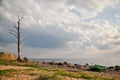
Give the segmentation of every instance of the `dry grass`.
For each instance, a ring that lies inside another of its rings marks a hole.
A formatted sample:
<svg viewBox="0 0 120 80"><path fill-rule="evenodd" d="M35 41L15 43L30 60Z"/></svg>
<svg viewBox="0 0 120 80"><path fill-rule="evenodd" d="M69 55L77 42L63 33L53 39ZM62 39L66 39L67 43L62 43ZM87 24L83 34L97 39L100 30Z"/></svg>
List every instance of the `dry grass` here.
<svg viewBox="0 0 120 80"><path fill-rule="evenodd" d="M113 79L113 77L105 76L109 74L105 73L104 72L102 76L101 73L97 72L88 72L90 71L86 72L85 71L79 72L81 71L75 72L71 72L64 69L60 69L56 68L57 69L53 68L49 68L51 69L39 67L32 63L21 63L14 61L13 60L10 66L10 61L1 61L0 64L0 80L120 80L118 79Z"/></svg>
<svg viewBox="0 0 120 80"><path fill-rule="evenodd" d="M6 61L11 60L16 60L17 58L15 54L7 53L0 53L0 60L8 60Z"/></svg>

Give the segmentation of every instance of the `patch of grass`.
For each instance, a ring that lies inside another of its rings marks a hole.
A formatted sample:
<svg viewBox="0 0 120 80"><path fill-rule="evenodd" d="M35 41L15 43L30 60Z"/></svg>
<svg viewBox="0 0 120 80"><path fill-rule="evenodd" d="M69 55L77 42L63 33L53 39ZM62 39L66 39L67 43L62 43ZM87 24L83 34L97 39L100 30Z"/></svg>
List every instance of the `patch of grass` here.
<svg viewBox="0 0 120 80"><path fill-rule="evenodd" d="M36 66L38 65L27 63L29 64L26 64L22 65L22 66L34 68L39 68L39 66Z"/></svg>
<svg viewBox="0 0 120 80"><path fill-rule="evenodd" d="M80 75L78 73L65 71L58 71L54 74L62 75L60 76L66 76L76 78L80 78Z"/></svg>
<svg viewBox="0 0 120 80"><path fill-rule="evenodd" d="M81 73L80 72L81 76L80 77L84 79L91 80L112 80L114 79L106 78L102 77L98 75L87 73L83 73L85 72Z"/></svg>
<svg viewBox="0 0 120 80"><path fill-rule="evenodd" d="M49 77L51 80L63 80L61 77L55 74L54 75Z"/></svg>
<svg viewBox="0 0 120 80"><path fill-rule="evenodd" d="M0 65L8 65L12 63L12 61L8 61L0 60Z"/></svg>
<svg viewBox="0 0 120 80"><path fill-rule="evenodd" d="M35 79L38 80L64 80L58 75L54 74L52 75L40 75L39 78Z"/></svg>
<svg viewBox="0 0 120 80"><path fill-rule="evenodd" d="M85 72L71 72L63 70L51 69L47 69L41 68L42 71L52 72L55 74L51 77L49 77L53 80L59 80L59 78L58 76L65 76L75 78L81 78L89 80L112 80L114 79L106 78L102 77L96 74L89 73ZM56 79L57 77L58 79Z"/></svg>
<svg viewBox="0 0 120 80"><path fill-rule="evenodd" d="M0 75L3 76L8 76L17 72L17 70L13 69L8 69L4 70L0 70Z"/></svg>
<svg viewBox="0 0 120 80"><path fill-rule="evenodd" d="M39 68L39 66L32 62L27 62L27 63L15 61L15 60L8 61L0 60L0 65L7 65L20 66L30 67L35 68Z"/></svg>
<svg viewBox="0 0 120 80"><path fill-rule="evenodd" d="M14 65L19 66L24 65L26 63L19 62L16 60L4 61L6 60L0 60L0 65L11 65L16 66Z"/></svg>
<svg viewBox="0 0 120 80"><path fill-rule="evenodd" d="M84 79L92 79L92 77L87 74L83 73L82 72L80 77Z"/></svg>
<svg viewBox="0 0 120 80"><path fill-rule="evenodd" d="M34 80L49 80L49 78L44 76L41 76L38 78Z"/></svg>
<svg viewBox="0 0 120 80"><path fill-rule="evenodd" d="M3 56L4 52L0 52L0 58Z"/></svg>
<svg viewBox="0 0 120 80"><path fill-rule="evenodd" d="M83 72L71 72L63 70L53 70L54 74L62 76L65 76L75 78L81 78L89 80L112 80L114 79L106 78L102 77L96 74L94 74Z"/></svg>

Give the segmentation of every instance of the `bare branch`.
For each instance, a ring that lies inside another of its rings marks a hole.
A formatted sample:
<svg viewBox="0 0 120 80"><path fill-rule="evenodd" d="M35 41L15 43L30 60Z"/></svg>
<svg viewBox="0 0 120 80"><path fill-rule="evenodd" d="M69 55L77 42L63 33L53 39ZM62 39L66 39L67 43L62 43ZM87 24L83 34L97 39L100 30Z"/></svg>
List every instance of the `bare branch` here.
<svg viewBox="0 0 120 80"><path fill-rule="evenodd" d="M16 25L13 25L14 28L17 29Z"/></svg>
<svg viewBox="0 0 120 80"><path fill-rule="evenodd" d="M15 23L14 23L13 27L17 30L18 28Z"/></svg>
<svg viewBox="0 0 120 80"><path fill-rule="evenodd" d="M13 30L8 30L11 32L15 33L17 36L18 32L14 30Z"/></svg>
<svg viewBox="0 0 120 80"><path fill-rule="evenodd" d="M18 37L15 33L11 32L8 33L10 33L18 39Z"/></svg>
<svg viewBox="0 0 120 80"><path fill-rule="evenodd" d="M23 15L21 18L22 21L23 17Z"/></svg>
<svg viewBox="0 0 120 80"><path fill-rule="evenodd" d="M23 18L23 16L20 18L19 14L18 17L18 21L21 21Z"/></svg>

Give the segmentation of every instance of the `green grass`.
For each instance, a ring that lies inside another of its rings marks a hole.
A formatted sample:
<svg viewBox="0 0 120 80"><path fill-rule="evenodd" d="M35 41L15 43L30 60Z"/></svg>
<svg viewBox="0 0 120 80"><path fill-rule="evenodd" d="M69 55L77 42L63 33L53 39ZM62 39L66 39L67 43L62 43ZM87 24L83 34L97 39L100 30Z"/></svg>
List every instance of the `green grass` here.
<svg viewBox="0 0 120 80"><path fill-rule="evenodd" d="M13 69L7 69L3 70L0 70L0 75L3 76L10 76L8 75L13 74L17 72L17 70Z"/></svg>
<svg viewBox="0 0 120 80"><path fill-rule="evenodd" d="M0 52L0 58L3 56L4 52Z"/></svg>
<svg viewBox="0 0 120 80"><path fill-rule="evenodd" d="M77 73L73 72L63 71L57 71L55 74L63 76L71 77L76 78L80 78L80 75L76 72Z"/></svg>
<svg viewBox="0 0 120 80"><path fill-rule="evenodd" d="M0 65L19 65L20 63L16 61L8 61L0 60Z"/></svg>
<svg viewBox="0 0 120 80"><path fill-rule="evenodd" d="M82 78L88 80L112 80L114 79L106 78L102 77L96 74L92 74L84 72L71 72L63 70L51 70L54 72L55 76L53 77L59 76L64 76L74 78ZM56 79L55 79L53 80L58 80ZM59 77L57 77L57 78L58 78Z"/></svg>
<svg viewBox="0 0 120 80"><path fill-rule="evenodd" d="M39 66L32 62L27 62L27 63L15 61L15 60L8 61L0 60L0 65L7 65L20 66L30 67L35 68L39 68Z"/></svg>
<svg viewBox="0 0 120 80"><path fill-rule="evenodd" d="M55 80L64 80L57 75L55 73L54 75L49 77L50 79Z"/></svg>
<svg viewBox="0 0 120 80"><path fill-rule="evenodd" d="M102 77L96 74L88 73L83 72L79 74L82 75L80 77L84 79L91 80L112 80L114 79L106 78Z"/></svg>
<svg viewBox="0 0 120 80"><path fill-rule="evenodd" d="M80 77L84 79L93 79L92 76L89 75L85 73L81 73Z"/></svg>

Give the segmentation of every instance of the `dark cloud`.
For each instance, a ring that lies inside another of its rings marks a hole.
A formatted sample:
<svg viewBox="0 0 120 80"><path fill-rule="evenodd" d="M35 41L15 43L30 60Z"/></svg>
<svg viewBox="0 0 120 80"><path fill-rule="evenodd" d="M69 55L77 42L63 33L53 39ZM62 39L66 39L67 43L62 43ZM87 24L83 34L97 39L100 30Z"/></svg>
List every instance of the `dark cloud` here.
<svg viewBox="0 0 120 80"><path fill-rule="evenodd" d="M11 29L15 30L14 29L12 26L12 24L11 26L8 22L4 22L0 21L0 43L4 44L2 43L6 44L11 43L16 43L17 41L16 42L16 37L11 34L9 30L13 30Z"/></svg>
<svg viewBox="0 0 120 80"><path fill-rule="evenodd" d="M66 43L60 39L49 34L42 33L40 34L31 34L31 32L29 36L31 36L29 38L25 40L24 44L28 46L34 47L47 48L56 48L64 45Z"/></svg>
<svg viewBox="0 0 120 80"><path fill-rule="evenodd" d="M100 44L96 46L98 49L104 50L108 50L113 48L113 46L109 45L105 44L107 45L100 45Z"/></svg>
<svg viewBox="0 0 120 80"><path fill-rule="evenodd" d="M119 40L112 43L115 45L116 46L120 46L120 41Z"/></svg>
<svg viewBox="0 0 120 80"><path fill-rule="evenodd" d="M3 34L0 33L0 43L8 44L9 43L16 43L16 38L13 36L11 36L13 35L8 32L7 32Z"/></svg>
<svg viewBox="0 0 120 80"><path fill-rule="evenodd" d="M0 0L0 4L2 1L3 0Z"/></svg>
<svg viewBox="0 0 120 80"><path fill-rule="evenodd" d="M0 7L2 3L2 0L0 0Z"/></svg>
<svg viewBox="0 0 120 80"><path fill-rule="evenodd" d="M115 48L120 45L120 42L116 40L117 41L110 41L106 43L103 44L101 43L96 44L95 47L102 50L111 50Z"/></svg>
<svg viewBox="0 0 120 80"><path fill-rule="evenodd" d="M63 30L60 28L56 27L56 25L51 25L47 26L43 26L48 28L45 30L39 29L35 28L35 30L31 29L32 30L27 30L23 31L23 38L25 38L24 43L24 45L32 47L47 48L56 48L65 47L67 42L75 39L76 37L76 35L74 34L72 34ZM37 27L39 28L41 26ZM36 31L37 30L39 31Z"/></svg>

